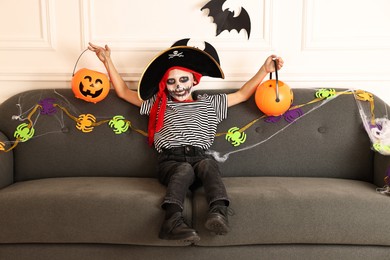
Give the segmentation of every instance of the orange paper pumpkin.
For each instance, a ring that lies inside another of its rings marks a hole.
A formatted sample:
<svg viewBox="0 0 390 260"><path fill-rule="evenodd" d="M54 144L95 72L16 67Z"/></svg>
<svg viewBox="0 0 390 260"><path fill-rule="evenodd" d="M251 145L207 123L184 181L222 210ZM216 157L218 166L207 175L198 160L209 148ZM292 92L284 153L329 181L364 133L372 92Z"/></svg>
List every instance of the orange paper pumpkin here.
<svg viewBox="0 0 390 260"><path fill-rule="evenodd" d="M76 98L82 99L88 102L96 103L104 99L108 95L110 88L110 83L108 78L105 74L95 71L89 69L83 68L78 71L74 75L72 79L72 90Z"/></svg>
<svg viewBox="0 0 390 260"><path fill-rule="evenodd" d="M255 95L255 102L258 107L265 115L270 116L279 116L285 113L290 107L293 101L293 93L289 86L283 82L279 80L278 85L276 80L271 79L264 82L257 87Z"/></svg>

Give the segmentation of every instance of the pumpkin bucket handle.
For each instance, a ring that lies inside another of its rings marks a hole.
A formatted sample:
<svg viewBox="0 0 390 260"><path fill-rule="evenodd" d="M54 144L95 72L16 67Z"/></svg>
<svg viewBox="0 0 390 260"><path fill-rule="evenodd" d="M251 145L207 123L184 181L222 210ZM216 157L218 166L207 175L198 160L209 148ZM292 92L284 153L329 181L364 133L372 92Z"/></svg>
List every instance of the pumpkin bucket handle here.
<svg viewBox="0 0 390 260"><path fill-rule="evenodd" d="M75 75L75 71L78 63L82 55L87 51L88 51L88 48L83 51L82 52L79 56L76 62L73 70L72 77Z"/></svg>
<svg viewBox="0 0 390 260"><path fill-rule="evenodd" d="M276 60L272 60L274 61L275 72L276 82L276 97L275 101L278 102L280 102L279 94L279 90L278 77L277 64ZM270 79L272 79L272 71L270 74Z"/></svg>

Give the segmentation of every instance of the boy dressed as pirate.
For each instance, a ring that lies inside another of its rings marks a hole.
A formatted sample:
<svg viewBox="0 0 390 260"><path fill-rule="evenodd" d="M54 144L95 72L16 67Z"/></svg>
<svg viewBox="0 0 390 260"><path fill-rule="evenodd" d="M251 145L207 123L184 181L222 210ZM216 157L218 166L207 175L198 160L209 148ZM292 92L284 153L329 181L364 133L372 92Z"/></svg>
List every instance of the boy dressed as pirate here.
<svg viewBox="0 0 390 260"><path fill-rule="evenodd" d="M224 185L222 181L218 164L213 158L206 154L206 150L212 145L218 124L227 117L227 108L248 100L267 74L275 70L273 60L275 60L279 70L283 65L283 60L279 57L272 55L267 58L257 73L236 92L229 94L206 95L194 101L192 94L193 87L199 84L202 76L224 78L216 50L209 44L205 42L205 50L187 46L188 39L184 39L177 42L171 47L157 55L146 68L139 82L138 92L129 89L117 71L110 56L111 50L107 45L103 48L90 43L89 49L95 52L98 58L104 63L116 92L119 97L140 108L140 114L149 115L148 137L150 145L154 145L159 153L159 181L168 188L161 207L167 212L159 234L160 239L195 241L200 239L196 231L185 223L182 213L187 192L195 182L200 181L204 188L209 207L205 227L212 232L218 235L224 235L229 231L228 210L230 202Z"/></svg>

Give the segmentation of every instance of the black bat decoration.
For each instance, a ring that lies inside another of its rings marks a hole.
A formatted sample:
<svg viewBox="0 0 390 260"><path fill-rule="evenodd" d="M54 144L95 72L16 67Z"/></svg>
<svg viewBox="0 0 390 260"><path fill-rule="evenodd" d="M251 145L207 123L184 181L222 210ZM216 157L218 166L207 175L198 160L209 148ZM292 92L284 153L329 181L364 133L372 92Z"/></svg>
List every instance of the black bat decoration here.
<svg viewBox="0 0 390 260"><path fill-rule="evenodd" d="M234 12L227 9L223 11L222 7L226 0L211 0L205 5L201 8L201 12L204 9L209 9L209 14L214 20L214 22L217 26L217 32L216 36L218 36L222 31L226 30L230 31L234 29L239 33L243 29L247 31L248 40L250 36L251 25L250 18L246 10L241 7L241 13L236 17L234 17Z"/></svg>

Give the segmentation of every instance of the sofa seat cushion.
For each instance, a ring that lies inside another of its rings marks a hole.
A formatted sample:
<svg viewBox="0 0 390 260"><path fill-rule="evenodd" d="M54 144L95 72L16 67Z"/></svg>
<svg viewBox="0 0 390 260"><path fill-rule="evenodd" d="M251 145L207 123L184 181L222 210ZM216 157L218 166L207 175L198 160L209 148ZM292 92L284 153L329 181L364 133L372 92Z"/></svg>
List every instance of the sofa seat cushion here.
<svg viewBox="0 0 390 260"><path fill-rule="evenodd" d="M158 239L158 233L165 214L160 207L166 188L153 178L95 177L70 177L68 178L52 178L21 182L16 183L0 190L0 243L95 243L118 244L178 246L177 243ZM187 219L191 218L191 204L188 198L184 214Z"/></svg>
<svg viewBox="0 0 390 260"><path fill-rule="evenodd" d="M203 189L197 190L194 195L193 210L195 225L201 238L198 244L204 246L274 244L337 244L360 245L390 245L390 234L387 229L389 225L390 207L390 197L377 193L374 185L366 182L343 179L294 177L232 177L223 179L232 202L231 207L234 211L234 215L229 218L232 231L225 236L213 236L204 227L207 209Z"/></svg>

